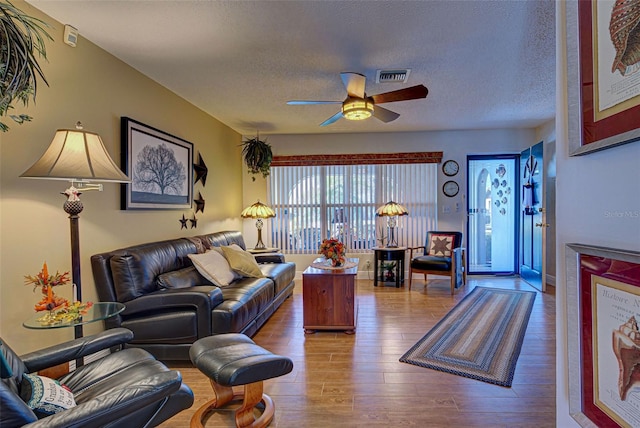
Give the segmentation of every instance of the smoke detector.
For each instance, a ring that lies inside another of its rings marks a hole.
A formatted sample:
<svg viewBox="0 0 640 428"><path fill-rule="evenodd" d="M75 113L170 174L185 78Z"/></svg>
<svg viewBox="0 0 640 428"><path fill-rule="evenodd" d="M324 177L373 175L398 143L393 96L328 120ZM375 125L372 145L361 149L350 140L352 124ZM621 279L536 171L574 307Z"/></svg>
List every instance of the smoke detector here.
<svg viewBox="0 0 640 428"><path fill-rule="evenodd" d="M376 75L376 83L406 83L408 79L411 69L394 69L392 70L377 70Z"/></svg>

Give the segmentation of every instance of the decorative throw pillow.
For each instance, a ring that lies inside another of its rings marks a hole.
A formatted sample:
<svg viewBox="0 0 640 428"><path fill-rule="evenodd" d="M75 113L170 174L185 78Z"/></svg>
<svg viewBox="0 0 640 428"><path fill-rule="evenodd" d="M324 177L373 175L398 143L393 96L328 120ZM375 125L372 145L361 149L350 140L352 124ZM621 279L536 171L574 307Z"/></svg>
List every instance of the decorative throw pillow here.
<svg viewBox="0 0 640 428"><path fill-rule="evenodd" d="M221 248L231 268L245 277L261 278L265 276L261 271L257 262L252 254L243 250L238 250L239 246L222 246Z"/></svg>
<svg viewBox="0 0 640 428"><path fill-rule="evenodd" d="M210 250L202 254L189 254L188 256L192 261L195 267L199 273L214 284L221 287L227 286L237 278L227 259L216 251Z"/></svg>
<svg viewBox="0 0 640 428"><path fill-rule="evenodd" d="M67 387L52 379L41 376L29 374L23 374L20 389L20 395L23 400L34 412L38 418L43 418L59 412L77 406L73 394Z"/></svg>
<svg viewBox="0 0 640 428"><path fill-rule="evenodd" d="M432 256L451 257L453 244L456 235L438 234L433 234L430 236L429 249L428 254Z"/></svg>

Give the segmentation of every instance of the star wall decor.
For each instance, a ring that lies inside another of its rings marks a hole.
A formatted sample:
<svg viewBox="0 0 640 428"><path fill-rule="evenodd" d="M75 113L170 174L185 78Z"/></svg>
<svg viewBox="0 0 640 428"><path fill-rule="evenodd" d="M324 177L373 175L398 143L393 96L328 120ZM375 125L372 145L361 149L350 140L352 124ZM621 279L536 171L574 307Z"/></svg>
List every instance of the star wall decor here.
<svg viewBox="0 0 640 428"><path fill-rule="evenodd" d="M181 224L181 229L187 229L187 223L188 219L184 217L186 216L183 214L181 219L179 219L179 221Z"/></svg>
<svg viewBox="0 0 640 428"><path fill-rule="evenodd" d="M191 223L191 229L196 228L197 228L197 218L195 216L195 212L193 216L190 220L189 218L189 222Z"/></svg>
<svg viewBox="0 0 640 428"><path fill-rule="evenodd" d="M198 164L194 163L193 166L195 174L195 179L194 184L197 184L198 181L201 181L203 186L205 187L208 170L206 165L200 153L198 153Z"/></svg>
<svg viewBox="0 0 640 428"><path fill-rule="evenodd" d="M200 211L204 213L205 204L205 200L202 197L201 193L199 191L198 194L198 198L193 200L196 205L195 213L199 212Z"/></svg>

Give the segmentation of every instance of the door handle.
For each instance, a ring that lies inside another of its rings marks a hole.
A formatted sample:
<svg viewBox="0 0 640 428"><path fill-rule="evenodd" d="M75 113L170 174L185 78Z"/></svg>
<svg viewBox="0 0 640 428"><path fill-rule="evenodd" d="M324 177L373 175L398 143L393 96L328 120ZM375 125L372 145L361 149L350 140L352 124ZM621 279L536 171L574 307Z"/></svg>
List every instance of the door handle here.
<svg viewBox="0 0 640 428"><path fill-rule="evenodd" d="M551 225L547 223L535 223L535 226L538 227L548 227Z"/></svg>

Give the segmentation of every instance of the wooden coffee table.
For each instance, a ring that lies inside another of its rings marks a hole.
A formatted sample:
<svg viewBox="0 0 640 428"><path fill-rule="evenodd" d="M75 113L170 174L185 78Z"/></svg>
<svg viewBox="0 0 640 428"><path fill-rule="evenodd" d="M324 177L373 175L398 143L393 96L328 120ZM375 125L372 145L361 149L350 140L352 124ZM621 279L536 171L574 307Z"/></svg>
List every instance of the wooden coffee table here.
<svg viewBox="0 0 640 428"><path fill-rule="evenodd" d="M303 325L305 333L309 334L319 330L343 330L348 334L355 334L357 312L355 282L357 271L358 259L352 257L346 261L355 262L355 266L347 269L322 269L309 266L303 273L303 308L304 314ZM313 263L324 260L320 258Z"/></svg>

